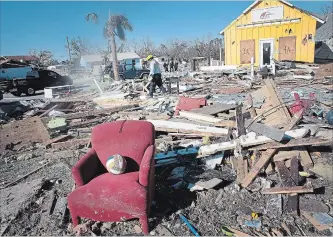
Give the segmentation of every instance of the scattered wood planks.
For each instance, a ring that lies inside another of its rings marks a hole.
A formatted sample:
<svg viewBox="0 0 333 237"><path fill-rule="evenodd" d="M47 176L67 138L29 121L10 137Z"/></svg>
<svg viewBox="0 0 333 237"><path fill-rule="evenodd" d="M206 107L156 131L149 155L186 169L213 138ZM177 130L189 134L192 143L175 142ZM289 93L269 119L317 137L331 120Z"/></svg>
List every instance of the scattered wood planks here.
<svg viewBox="0 0 333 237"><path fill-rule="evenodd" d="M227 111L231 109L235 109L237 106L238 105L228 104L217 103L217 104L207 106L201 107L203 108L195 109L191 110L191 112L196 113L210 115L212 115Z"/></svg>
<svg viewBox="0 0 333 237"><path fill-rule="evenodd" d="M275 142L271 142L266 144L251 148L248 150L262 150L269 149L284 148L302 146L314 146L331 145L332 143L332 141L331 140L323 139L312 137L308 138L297 139L291 140L284 144L283 143Z"/></svg>
<svg viewBox="0 0 333 237"><path fill-rule="evenodd" d="M303 186L283 187L277 187L265 189L262 190L262 194L289 194L306 193L312 193L314 190L312 186L310 184L309 186L305 185Z"/></svg>

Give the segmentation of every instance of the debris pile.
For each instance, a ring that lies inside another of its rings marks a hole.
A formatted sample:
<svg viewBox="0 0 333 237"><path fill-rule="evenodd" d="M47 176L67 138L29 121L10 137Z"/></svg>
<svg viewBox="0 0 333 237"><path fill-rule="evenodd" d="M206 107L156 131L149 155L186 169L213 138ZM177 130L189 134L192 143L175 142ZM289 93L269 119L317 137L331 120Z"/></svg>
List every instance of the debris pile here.
<svg viewBox="0 0 333 237"><path fill-rule="evenodd" d="M275 62L279 70L274 79L250 78L246 69L229 70L225 72L193 73L170 81L170 95L149 99L141 95L145 87L144 80L110 84L101 95L94 93L78 93L55 100L22 102L9 105L1 104L0 154L1 170L0 178L2 202L1 235L85 235L137 235L142 232L137 221L114 223L105 223L82 219L81 225L73 229L68 212L66 197L75 186L71 176L71 168L91 147L90 136L92 127L98 124L120 120L148 120L155 126L156 136L155 144L156 192L150 220L152 235L233 235L237 236L316 235L331 235L333 226L332 191L333 178L332 139L332 90L326 82L331 78L311 79L298 78L294 75L317 75L306 68L297 68L292 64ZM314 84L311 80L317 80L315 91L305 85ZM283 76L283 71L287 72L288 76ZM305 70L306 74L299 72Z"/></svg>

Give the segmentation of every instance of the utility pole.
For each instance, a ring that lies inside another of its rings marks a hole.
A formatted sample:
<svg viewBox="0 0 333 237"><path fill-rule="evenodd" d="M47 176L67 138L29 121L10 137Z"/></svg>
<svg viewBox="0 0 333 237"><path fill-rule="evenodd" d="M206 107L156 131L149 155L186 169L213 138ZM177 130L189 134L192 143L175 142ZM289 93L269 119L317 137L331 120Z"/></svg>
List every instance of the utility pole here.
<svg viewBox="0 0 333 237"><path fill-rule="evenodd" d="M68 36L66 36L67 46L69 55L69 59L70 63L72 62L71 57L71 53L69 41Z"/></svg>

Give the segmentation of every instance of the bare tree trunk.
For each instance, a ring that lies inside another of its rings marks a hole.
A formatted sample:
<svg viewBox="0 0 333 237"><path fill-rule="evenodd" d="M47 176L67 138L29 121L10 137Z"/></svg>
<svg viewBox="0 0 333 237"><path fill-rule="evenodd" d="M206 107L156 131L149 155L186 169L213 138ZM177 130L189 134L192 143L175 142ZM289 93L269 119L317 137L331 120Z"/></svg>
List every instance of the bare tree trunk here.
<svg viewBox="0 0 333 237"><path fill-rule="evenodd" d="M69 42L68 37L67 35L66 38L67 44L69 56L70 65L72 61L71 58L71 51Z"/></svg>
<svg viewBox="0 0 333 237"><path fill-rule="evenodd" d="M115 36L114 34L111 34L111 43L112 53L111 51L112 55L112 61L114 74L114 78L115 80L119 80L118 64L117 55L116 45Z"/></svg>

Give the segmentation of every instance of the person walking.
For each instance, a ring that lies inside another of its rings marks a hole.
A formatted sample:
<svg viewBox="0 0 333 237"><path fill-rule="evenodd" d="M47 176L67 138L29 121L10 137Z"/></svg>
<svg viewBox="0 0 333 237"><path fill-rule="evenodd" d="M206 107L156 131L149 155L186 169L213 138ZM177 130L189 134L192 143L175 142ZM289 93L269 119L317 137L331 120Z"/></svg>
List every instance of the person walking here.
<svg viewBox="0 0 333 237"><path fill-rule="evenodd" d="M172 58L169 65L170 69L169 71L172 72L174 71L174 63L173 58Z"/></svg>
<svg viewBox="0 0 333 237"><path fill-rule="evenodd" d="M149 76L153 77L152 78L150 82L149 95L152 99L153 97L153 93L157 84L161 91L164 95L166 93L166 89L163 86L162 78L161 73L160 66L159 68L159 63L154 59L153 55L148 55L146 59L150 64L150 71Z"/></svg>
<svg viewBox="0 0 333 237"><path fill-rule="evenodd" d="M165 70L165 72L168 72L168 64L166 60L165 59L163 66Z"/></svg>
<svg viewBox="0 0 333 237"><path fill-rule="evenodd" d="M174 65L174 70L177 71L178 71L178 60L176 58Z"/></svg>

